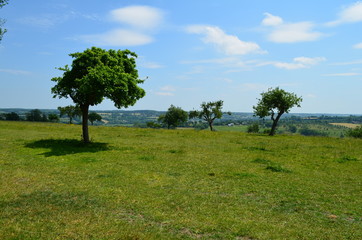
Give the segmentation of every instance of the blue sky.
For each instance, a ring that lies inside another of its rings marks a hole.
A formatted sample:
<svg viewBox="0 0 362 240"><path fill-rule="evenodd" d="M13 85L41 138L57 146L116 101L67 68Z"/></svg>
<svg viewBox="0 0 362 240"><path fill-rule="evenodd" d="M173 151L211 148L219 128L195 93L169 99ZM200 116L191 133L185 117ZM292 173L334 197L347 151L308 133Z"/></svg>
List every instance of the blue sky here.
<svg viewBox="0 0 362 240"><path fill-rule="evenodd" d="M197 109L203 101L224 100L224 111L252 112L252 106L256 104L261 92L278 86L303 97L302 108L294 108L291 112L306 113L335 113L362 114L362 1L312 0L297 1L283 0L224 0L186 0L182 1L160 0L105 0L101 1L85 0L9 0L9 4L0 9L0 17L6 19L5 26L8 30L0 44L0 108L54 108L71 104L70 100L52 98L50 90L54 83L49 79L61 75L61 71L54 69L72 63L68 53L80 52L93 46L109 49L130 49L138 54L137 67L141 78L149 77L142 86L146 91L146 96L129 109L165 110L172 104L187 110ZM90 108L92 110L115 110L112 102L105 100L102 104Z"/></svg>

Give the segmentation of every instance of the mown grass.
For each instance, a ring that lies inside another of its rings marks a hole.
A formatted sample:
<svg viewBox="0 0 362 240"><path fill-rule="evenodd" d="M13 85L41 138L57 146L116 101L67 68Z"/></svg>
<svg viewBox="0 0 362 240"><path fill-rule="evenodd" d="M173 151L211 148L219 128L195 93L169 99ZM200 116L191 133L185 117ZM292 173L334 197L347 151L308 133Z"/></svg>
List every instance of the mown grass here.
<svg viewBox="0 0 362 240"><path fill-rule="evenodd" d="M267 137L263 135L227 132L143 129L115 127L89 127L93 143L85 146L80 141L81 127L74 125L1 121L0 128L0 239L362 239L362 141L358 139L345 139L318 137L286 136Z"/></svg>

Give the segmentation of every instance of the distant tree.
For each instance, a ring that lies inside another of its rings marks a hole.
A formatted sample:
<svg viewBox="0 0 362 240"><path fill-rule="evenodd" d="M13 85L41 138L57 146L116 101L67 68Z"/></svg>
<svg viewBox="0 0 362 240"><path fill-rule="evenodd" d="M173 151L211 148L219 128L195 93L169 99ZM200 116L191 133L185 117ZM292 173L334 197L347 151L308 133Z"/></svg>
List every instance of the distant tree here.
<svg viewBox="0 0 362 240"><path fill-rule="evenodd" d="M49 121L54 122L59 122L59 116L56 114L49 114L48 117Z"/></svg>
<svg viewBox="0 0 362 240"><path fill-rule="evenodd" d="M36 109L32 110L30 112L26 113L26 119L27 121L40 122L46 122L48 120L46 115L42 113L39 109Z"/></svg>
<svg viewBox="0 0 362 240"><path fill-rule="evenodd" d="M297 94L287 92L278 87L274 89L270 88L267 92L261 93L262 98L257 100L259 100L257 105L253 106L254 112L254 116L259 116L260 118L264 118L270 115L273 122L269 135L271 136L275 135L277 125L279 120L284 113L288 113L292 107L296 106L300 108L300 103L302 102L302 98L295 95Z"/></svg>
<svg viewBox="0 0 362 240"><path fill-rule="evenodd" d="M296 133L297 131L297 127L294 125L290 125L289 127L288 125L288 130L292 133Z"/></svg>
<svg viewBox="0 0 362 240"><path fill-rule="evenodd" d="M199 118L205 120L208 124L211 131L213 131L213 124L215 119L220 119L223 115L224 114L222 111L223 103L222 99L218 101L212 102L206 102L208 103L203 102L200 107L201 107L201 111L190 111L189 116L190 119L195 118ZM227 114L231 115L230 111Z"/></svg>
<svg viewBox="0 0 362 240"><path fill-rule="evenodd" d="M91 112L90 114L89 112L88 118L92 125L93 125L94 121L101 121L102 119L101 115L99 115L99 114L95 112Z"/></svg>
<svg viewBox="0 0 362 240"><path fill-rule="evenodd" d="M109 50L93 47L82 52L70 54L74 59L70 69L67 65L63 68L58 68L64 72L62 77L56 77L51 80L57 83L52 89L53 97L66 98L70 97L74 103L79 105L82 112L82 122L83 142L89 143L88 118L89 106L93 106L99 104L106 98L112 100L117 108L132 106L141 98L145 96L145 91L137 85L145 81L139 79L135 59L138 55L128 50Z"/></svg>
<svg viewBox="0 0 362 240"><path fill-rule="evenodd" d="M60 117L64 116L68 116L69 118L69 124L72 124L72 120L76 117L81 116L81 111L79 107L80 106L76 106L68 105L70 106L62 107L58 107L58 109L60 112Z"/></svg>
<svg viewBox="0 0 362 240"><path fill-rule="evenodd" d="M346 134L348 137L361 138L362 138L362 125L357 127L356 127L352 129L349 129Z"/></svg>
<svg viewBox="0 0 362 240"><path fill-rule="evenodd" d="M18 121L20 120L20 116L16 113L14 112L9 113L5 114L5 120L12 121Z"/></svg>
<svg viewBox="0 0 362 240"><path fill-rule="evenodd" d="M2 27L5 22L5 20L1 18L0 19L0 43L2 39L4 34L7 32L7 29L2 28ZM0 0L0 8L1 8L7 4L8 4L8 0Z"/></svg>
<svg viewBox="0 0 362 240"><path fill-rule="evenodd" d="M186 122L188 119L188 113L180 108L181 107L176 107L172 105L171 105L166 113L166 114L159 116L158 121L162 123L167 126L168 129L173 128L175 128L181 124Z"/></svg>
<svg viewBox="0 0 362 240"><path fill-rule="evenodd" d="M250 133L258 133L259 131L259 125L258 123L254 123L250 125L249 125L247 129L247 132Z"/></svg>
<svg viewBox="0 0 362 240"><path fill-rule="evenodd" d="M155 122L150 121L146 123L146 126L149 128L161 128L161 125Z"/></svg>

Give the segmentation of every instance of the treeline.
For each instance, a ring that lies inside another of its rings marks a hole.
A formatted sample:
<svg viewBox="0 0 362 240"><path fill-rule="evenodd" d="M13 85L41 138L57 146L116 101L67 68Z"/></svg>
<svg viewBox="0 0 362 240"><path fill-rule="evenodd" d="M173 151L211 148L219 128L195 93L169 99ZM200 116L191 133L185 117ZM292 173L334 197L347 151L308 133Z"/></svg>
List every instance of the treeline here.
<svg viewBox="0 0 362 240"><path fill-rule="evenodd" d="M0 120L15 121L23 121L42 122L57 122L59 121L59 117L57 114L49 113L51 114L46 114L42 112L42 111L38 109L33 109L35 110L31 110L25 114L25 117L19 115L18 113L14 112L0 114Z"/></svg>

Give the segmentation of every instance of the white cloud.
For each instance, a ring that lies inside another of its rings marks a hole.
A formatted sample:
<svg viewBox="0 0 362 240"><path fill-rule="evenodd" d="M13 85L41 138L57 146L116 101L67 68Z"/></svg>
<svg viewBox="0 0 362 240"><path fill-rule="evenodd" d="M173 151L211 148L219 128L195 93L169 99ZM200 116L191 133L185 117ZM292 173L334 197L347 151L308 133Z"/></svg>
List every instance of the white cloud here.
<svg viewBox="0 0 362 240"><path fill-rule="evenodd" d="M362 49L362 43L357 43L359 44L355 44L353 47L357 49Z"/></svg>
<svg viewBox="0 0 362 240"><path fill-rule="evenodd" d="M304 68L308 68L314 65L316 65L326 60L325 58L321 57L310 58L304 57L298 57L293 59L293 62L289 63L285 62L272 62L268 64L270 64L275 66L275 67L289 70L300 69Z"/></svg>
<svg viewBox="0 0 362 240"><path fill-rule="evenodd" d="M274 26L281 25L283 23L283 19L281 17L272 15L273 14L268 13L264 13L265 17L262 22L262 25L267 26Z"/></svg>
<svg viewBox="0 0 362 240"><path fill-rule="evenodd" d="M164 14L160 9L152 7L146 6L129 6L127 7L121 8L111 11L110 15L112 20L130 25L137 28L148 29L152 29L159 26L162 23Z"/></svg>
<svg viewBox="0 0 362 240"><path fill-rule="evenodd" d="M267 27L271 30L268 31L267 40L278 43L290 43L310 41L315 41L321 38L323 34L319 32L313 30L315 24L311 22L284 23L283 19L281 17L275 16L269 13L265 13L266 17L262 20L262 25Z"/></svg>
<svg viewBox="0 0 362 240"><path fill-rule="evenodd" d="M137 31L122 29L116 29L102 34L86 35L81 36L80 39L86 42L102 46L131 46L144 45L152 42L153 38L150 36Z"/></svg>
<svg viewBox="0 0 362 240"><path fill-rule="evenodd" d="M172 96L176 95L174 93L176 90L173 86L167 85L162 87L161 86L160 91L154 93L157 95L162 96Z"/></svg>
<svg viewBox="0 0 362 240"><path fill-rule="evenodd" d="M92 34L80 36L78 39L97 45L106 46L133 46L149 44L154 40L150 31L153 30L162 24L163 20L163 12L159 9L147 6L131 6L112 10L109 14L111 20L120 23L125 24L127 28L123 27L117 28L101 34ZM147 68L159 68L161 65L152 64L148 64Z"/></svg>
<svg viewBox="0 0 362 240"><path fill-rule="evenodd" d="M231 35L226 34L223 30L216 26L198 25L191 25L186 28L186 32L193 34L199 34L204 35L203 39L202 39L205 43L209 43L213 44L220 50L227 55L243 55L251 53L265 53L265 51L262 51L258 44L251 42L245 42L240 40L237 36Z"/></svg>
<svg viewBox="0 0 362 240"><path fill-rule="evenodd" d="M348 73L341 73L329 74L325 74L321 76L330 76L335 77L342 76L340 77L352 76L356 76L361 75L360 73L350 72Z"/></svg>
<svg viewBox="0 0 362 240"><path fill-rule="evenodd" d="M14 75L31 75L32 73L28 71L19 70L13 69L0 69L0 72L2 72Z"/></svg>
<svg viewBox="0 0 362 240"><path fill-rule="evenodd" d="M173 86L167 85L168 86L161 87L160 90L163 91L172 92L176 91L176 90Z"/></svg>
<svg viewBox="0 0 362 240"><path fill-rule="evenodd" d="M340 25L341 24L348 23L361 22L362 20L362 2L360 1L358 1L346 7L338 14L339 16L337 20L327 23L327 25L332 26Z"/></svg>

